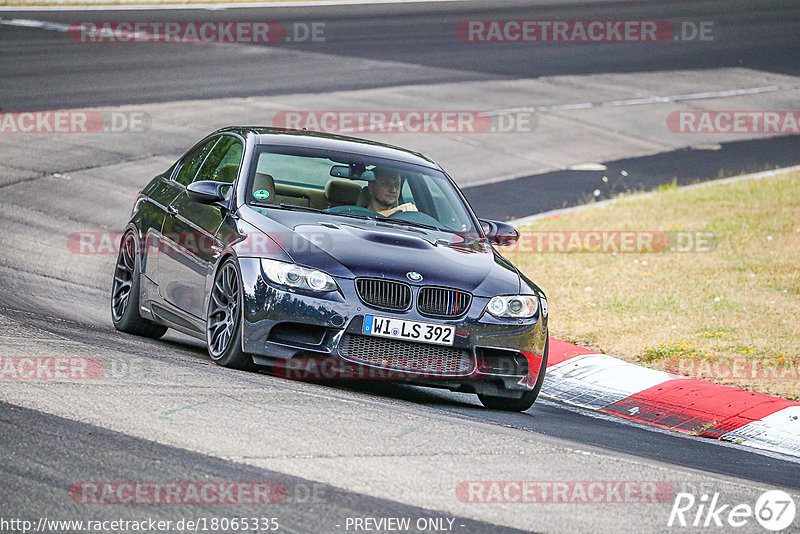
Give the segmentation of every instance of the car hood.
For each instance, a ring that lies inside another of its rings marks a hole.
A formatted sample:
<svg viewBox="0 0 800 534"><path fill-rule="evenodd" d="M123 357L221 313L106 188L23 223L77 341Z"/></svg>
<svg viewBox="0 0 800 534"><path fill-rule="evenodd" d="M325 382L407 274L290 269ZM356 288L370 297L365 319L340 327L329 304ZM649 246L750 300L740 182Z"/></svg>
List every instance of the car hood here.
<svg viewBox="0 0 800 534"><path fill-rule="evenodd" d="M271 209L268 217L262 216L247 218L249 222L276 241L296 263L322 270L334 276L350 278L361 277L389 278L414 284L453 287L471 292L477 296L493 296L499 294L513 294L519 292L520 278L516 269L490 246L483 244L465 246L443 238L446 234L373 221L364 221L340 217L326 217L323 221L318 214L291 212L274 213ZM411 272L419 273L423 278L419 281L411 281L407 274Z"/></svg>

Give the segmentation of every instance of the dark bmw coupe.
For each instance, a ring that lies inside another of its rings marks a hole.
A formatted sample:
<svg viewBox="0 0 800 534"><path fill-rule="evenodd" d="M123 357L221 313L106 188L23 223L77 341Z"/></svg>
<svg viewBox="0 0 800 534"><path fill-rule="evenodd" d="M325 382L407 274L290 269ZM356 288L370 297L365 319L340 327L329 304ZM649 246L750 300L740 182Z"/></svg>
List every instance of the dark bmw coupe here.
<svg viewBox="0 0 800 534"><path fill-rule="evenodd" d="M112 289L112 319L117 330L158 339L169 327L205 340L212 361L238 370L265 366L282 376L304 379L348 379L391 380L475 393L487 408L521 411L531 407L542 385L548 356L547 303L543 292L493 248L514 243L519 236L515 228L504 223L478 219L451 178L434 162L418 153L367 140L301 131L233 126L210 134L140 192L121 240Z"/></svg>

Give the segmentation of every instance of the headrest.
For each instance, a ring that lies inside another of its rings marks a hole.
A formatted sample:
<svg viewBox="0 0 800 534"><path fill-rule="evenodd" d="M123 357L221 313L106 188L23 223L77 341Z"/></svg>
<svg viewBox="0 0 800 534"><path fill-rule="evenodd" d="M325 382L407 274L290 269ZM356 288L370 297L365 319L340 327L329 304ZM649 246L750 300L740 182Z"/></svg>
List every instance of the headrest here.
<svg viewBox="0 0 800 534"><path fill-rule="evenodd" d="M326 183L325 190L325 196L330 203L342 205L356 205L361 190L361 186L354 182L348 179L331 179Z"/></svg>
<svg viewBox="0 0 800 534"><path fill-rule="evenodd" d="M372 200L371 194L369 192L366 186L360 191L356 204L358 206L365 207L369 206Z"/></svg>
<svg viewBox="0 0 800 534"><path fill-rule="evenodd" d="M254 197L260 202L270 203L275 201L275 186L273 177L271 175L263 173L256 173L254 178L253 191Z"/></svg>

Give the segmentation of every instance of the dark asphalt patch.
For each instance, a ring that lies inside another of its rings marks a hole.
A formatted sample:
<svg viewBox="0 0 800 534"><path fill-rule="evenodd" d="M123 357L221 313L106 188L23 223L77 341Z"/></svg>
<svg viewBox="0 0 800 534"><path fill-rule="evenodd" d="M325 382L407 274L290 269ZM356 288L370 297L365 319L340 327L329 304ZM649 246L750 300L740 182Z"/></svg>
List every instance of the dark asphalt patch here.
<svg viewBox="0 0 800 534"><path fill-rule="evenodd" d="M653 190L659 186L676 182L679 186L732 176L800 164L800 134L764 139L737 141L721 144L720 150L699 150L688 148L648 156L605 162L606 171L583 171L567 170L529 176L512 180L463 188L463 192L479 217L498 220L511 220L543 212L610 198L621 193ZM597 196L593 195L596 189L601 193Z"/></svg>

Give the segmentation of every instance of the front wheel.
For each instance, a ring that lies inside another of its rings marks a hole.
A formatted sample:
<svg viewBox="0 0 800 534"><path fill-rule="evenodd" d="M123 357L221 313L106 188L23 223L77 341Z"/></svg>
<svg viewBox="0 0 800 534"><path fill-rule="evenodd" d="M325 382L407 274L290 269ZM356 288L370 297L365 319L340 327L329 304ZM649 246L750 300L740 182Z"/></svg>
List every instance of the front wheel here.
<svg viewBox="0 0 800 534"><path fill-rule="evenodd" d="M242 350L241 335L242 293L239 275L235 260L228 258L222 265L217 272L211 292L206 324L206 336L208 352L214 362L224 367L246 370L256 368L250 355Z"/></svg>
<svg viewBox="0 0 800 534"><path fill-rule="evenodd" d="M123 236L117 262L115 268L111 300L112 321L117 330L132 334L158 339L166 333L167 327L153 322L142 317L139 312L140 275L141 265L138 242L133 231L129 231Z"/></svg>
<svg viewBox="0 0 800 534"><path fill-rule="evenodd" d="M486 408L496 410L522 412L528 410L534 403L541 389L545 375L549 350L549 337L546 342L541 365L537 378L536 384L532 390L523 392L520 397L516 398L502 397L478 394L479 400Z"/></svg>

